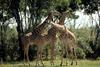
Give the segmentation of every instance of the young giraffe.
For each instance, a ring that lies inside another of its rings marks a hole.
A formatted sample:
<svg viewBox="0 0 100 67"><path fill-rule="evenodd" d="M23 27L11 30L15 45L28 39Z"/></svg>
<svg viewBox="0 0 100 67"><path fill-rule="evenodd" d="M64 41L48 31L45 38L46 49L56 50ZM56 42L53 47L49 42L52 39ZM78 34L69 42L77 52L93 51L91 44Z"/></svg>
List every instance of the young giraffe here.
<svg viewBox="0 0 100 67"><path fill-rule="evenodd" d="M73 64L73 60L77 58L76 55L75 51L76 45L76 38L74 34L75 33L73 33L70 31L63 25L58 24L51 22L51 23L56 29L56 31L57 29L60 34L59 38L62 44L61 43L62 49L61 62L60 66L61 65L62 67L63 61L64 49L66 50L67 54L67 56L71 56L72 60L71 66ZM77 66L77 62L76 60L76 64ZM73 58L73 56L74 56L74 57Z"/></svg>

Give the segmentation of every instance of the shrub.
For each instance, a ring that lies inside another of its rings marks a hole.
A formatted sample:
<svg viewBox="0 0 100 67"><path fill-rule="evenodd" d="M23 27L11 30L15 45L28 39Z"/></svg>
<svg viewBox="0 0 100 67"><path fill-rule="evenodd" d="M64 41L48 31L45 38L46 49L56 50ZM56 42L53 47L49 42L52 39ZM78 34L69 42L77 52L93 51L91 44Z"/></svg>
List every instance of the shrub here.
<svg viewBox="0 0 100 67"><path fill-rule="evenodd" d="M82 49L78 47L76 50L77 58L81 59L85 59L85 55L86 56L83 50L84 49Z"/></svg>

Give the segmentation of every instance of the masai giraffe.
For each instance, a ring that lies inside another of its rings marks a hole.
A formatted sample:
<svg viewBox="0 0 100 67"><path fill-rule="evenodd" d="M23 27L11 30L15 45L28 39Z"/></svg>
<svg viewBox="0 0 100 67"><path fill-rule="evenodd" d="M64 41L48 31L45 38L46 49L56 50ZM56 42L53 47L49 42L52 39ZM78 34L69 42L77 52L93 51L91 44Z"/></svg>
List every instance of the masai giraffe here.
<svg viewBox="0 0 100 67"><path fill-rule="evenodd" d="M42 24L35 28L35 30L33 30L33 32L28 33L21 37L22 39L22 44L24 52L24 61L26 57L27 62L28 60L29 62L28 53L29 48L30 44L30 41L33 41L34 43L34 40L38 38L38 36L42 34L42 33L45 29L48 24L49 21L52 21L52 14L50 13L46 19ZM30 37L31 37L31 38L30 39ZM32 39L33 40L31 40L31 39Z"/></svg>
<svg viewBox="0 0 100 67"><path fill-rule="evenodd" d="M75 50L76 48L76 38L74 34L75 33L73 33L70 31L63 25L58 24L51 22L51 23L56 29L56 31L57 29L60 34L59 38L61 42L62 49L61 60L61 64L60 64L62 67L63 61L64 48L66 50L68 58L70 55L72 59L72 61L71 66L73 64L73 60L77 58ZM77 62L76 60L76 64L77 66Z"/></svg>
<svg viewBox="0 0 100 67"><path fill-rule="evenodd" d="M48 30L48 33L51 38L51 44L50 42L51 50L51 59L52 59L51 63L55 64L54 63L53 61L55 57L55 46L57 39L56 35L58 31L55 27L52 27L52 28ZM62 16L60 13L61 17L58 23L58 24L63 25L64 25L65 17L66 19L66 14L64 13L62 13Z"/></svg>

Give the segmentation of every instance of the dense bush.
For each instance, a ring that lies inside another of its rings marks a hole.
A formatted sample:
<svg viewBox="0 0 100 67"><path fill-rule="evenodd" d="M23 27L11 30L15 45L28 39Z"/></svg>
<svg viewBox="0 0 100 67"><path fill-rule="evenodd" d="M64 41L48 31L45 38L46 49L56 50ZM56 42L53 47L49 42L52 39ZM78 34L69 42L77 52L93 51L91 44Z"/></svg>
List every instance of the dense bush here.
<svg viewBox="0 0 100 67"><path fill-rule="evenodd" d="M82 48L78 47L76 50L76 52L77 58L81 59L85 59L85 55L86 56Z"/></svg>
<svg viewBox="0 0 100 67"><path fill-rule="evenodd" d="M3 60L5 60L5 61L16 60L18 56L18 39L17 39L17 32L14 26L14 28L11 28L8 26L5 27L5 31L4 28L2 30L0 33L2 33L2 35L0 35L1 36L1 40L3 40L2 43L0 44L0 48L3 48L0 50L0 53L3 53L3 54L1 54L1 57L5 56L4 57ZM3 26L4 27L4 26ZM4 31L4 32L3 32Z"/></svg>

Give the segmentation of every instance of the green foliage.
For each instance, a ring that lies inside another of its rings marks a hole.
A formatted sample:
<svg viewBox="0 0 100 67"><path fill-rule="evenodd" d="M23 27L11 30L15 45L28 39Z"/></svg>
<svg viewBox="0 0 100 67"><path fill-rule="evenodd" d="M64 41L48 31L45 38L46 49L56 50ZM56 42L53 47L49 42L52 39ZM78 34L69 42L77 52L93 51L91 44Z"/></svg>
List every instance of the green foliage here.
<svg viewBox="0 0 100 67"><path fill-rule="evenodd" d="M91 47L89 41L91 40L90 36L91 37L90 35L91 29L87 28L81 28L83 29L79 29L75 31L76 33L77 39L77 43L80 51L83 51L82 55L83 54L87 55L86 56L86 58L90 58L90 55L94 52Z"/></svg>
<svg viewBox="0 0 100 67"><path fill-rule="evenodd" d="M25 1L27 0L20 0L20 11L25 11L26 9L26 5Z"/></svg>
<svg viewBox="0 0 100 67"><path fill-rule="evenodd" d="M77 58L81 59L85 59L85 54L82 48L78 47L76 50Z"/></svg>
<svg viewBox="0 0 100 67"><path fill-rule="evenodd" d="M79 0L59 0L61 1L57 1L56 8L55 9L61 13L66 11L66 10L70 9L74 11L78 9L79 5L78 7Z"/></svg>
<svg viewBox="0 0 100 67"><path fill-rule="evenodd" d="M8 26L5 27L5 25L1 25L3 26L2 30L1 27L0 28L1 29L0 34L3 34L1 35L0 36L2 38L0 38L1 39L4 41L2 43L1 40L0 41L1 42L0 46L1 45L0 48L2 47L2 49L0 52L6 53L5 54L5 59L8 60L8 59L11 60L15 60L17 59L14 59L18 57L17 49L18 49L18 43L17 32L15 28L12 28L12 29ZM3 47L1 46L5 46ZM17 56L17 57L16 57L16 56Z"/></svg>
<svg viewBox="0 0 100 67"><path fill-rule="evenodd" d="M100 60L100 57L99 57L97 58L96 59L96 60Z"/></svg>
<svg viewBox="0 0 100 67"><path fill-rule="evenodd" d="M70 0L59 0L61 1L57 1L56 8L60 13L66 11L66 9L67 9L70 2L68 1ZM64 9L64 10L63 11L63 9Z"/></svg>
<svg viewBox="0 0 100 67"><path fill-rule="evenodd" d="M81 4L83 5L81 8L85 9L85 13L89 14L94 13L96 12L94 11L98 11L98 7L100 6L100 1L98 0L87 0L89 1L85 0L81 0Z"/></svg>

